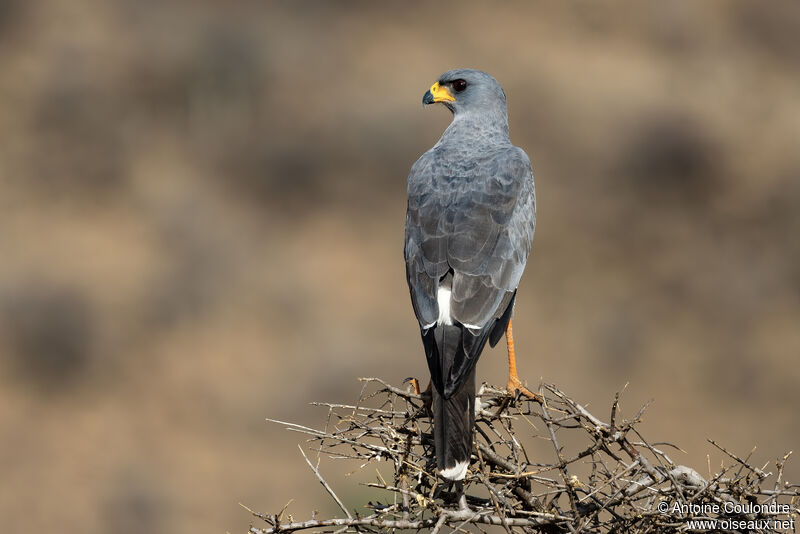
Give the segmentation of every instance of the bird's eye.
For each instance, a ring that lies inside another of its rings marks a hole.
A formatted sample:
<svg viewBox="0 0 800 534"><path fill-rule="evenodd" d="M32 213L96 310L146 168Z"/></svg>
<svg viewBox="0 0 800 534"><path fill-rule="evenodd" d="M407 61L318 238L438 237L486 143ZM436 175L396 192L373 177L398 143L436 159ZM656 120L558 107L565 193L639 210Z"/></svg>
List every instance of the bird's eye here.
<svg viewBox="0 0 800 534"><path fill-rule="evenodd" d="M452 84L453 87L456 92L461 92L465 90L467 86L467 82L465 80L461 79L456 79Z"/></svg>

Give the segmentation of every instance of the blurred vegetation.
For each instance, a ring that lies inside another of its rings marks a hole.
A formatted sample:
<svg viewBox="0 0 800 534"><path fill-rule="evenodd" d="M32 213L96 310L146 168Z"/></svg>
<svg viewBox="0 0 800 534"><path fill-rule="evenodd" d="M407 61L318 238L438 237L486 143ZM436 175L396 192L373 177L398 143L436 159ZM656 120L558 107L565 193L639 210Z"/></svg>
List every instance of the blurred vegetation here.
<svg viewBox="0 0 800 534"><path fill-rule="evenodd" d="M105 532L234 531L243 521L239 501L258 509L280 509L284 495L297 496L296 511L312 507L317 483L303 475L292 439L263 424L263 417L317 421L307 402L353 398L353 377L377 374L394 381L427 372L405 285L402 251L406 173L414 160L436 140L449 120L444 109L420 109L421 94L442 71L459 66L483 68L499 79L508 93L512 139L532 156L540 208L533 254L521 287L515 319L521 374L535 385L541 377L601 406L627 381L631 405L655 396L647 423L687 447L686 465L705 465L709 435L739 453L759 445L753 461L760 464L796 446L800 342L800 61L800 10L796 2L656 3L405 3L68 1L0 2L0 254L0 473L0 512L7 530ZM484 379L501 383L505 358L489 350L478 369Z"/></svg>

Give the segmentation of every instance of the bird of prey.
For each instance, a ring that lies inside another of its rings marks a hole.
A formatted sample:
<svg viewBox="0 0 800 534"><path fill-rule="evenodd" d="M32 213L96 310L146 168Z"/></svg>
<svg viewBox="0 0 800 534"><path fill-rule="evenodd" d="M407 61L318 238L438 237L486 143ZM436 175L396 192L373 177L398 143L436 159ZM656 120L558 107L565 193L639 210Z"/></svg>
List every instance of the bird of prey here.
<svg viewBox="0 0 800 534"><path fill-rule="evenodd" d="M415 162L408 177L408 202L405 233L406 274L414 311L418 320L432 383L431 396L437 469L443 478L456 482L465 478L471 453L474 416L476 363L487 341L493 348L506 333L509 359L509 393L537 397L520 383L516 370L511 323L516 293L531 248L535 225L535 190L530 160L523 150L510 144L505 92L492 76L479 70L459 69L444 72L423 96L423 105L441 103L452 112L453 120L436 144Z"/></svg>

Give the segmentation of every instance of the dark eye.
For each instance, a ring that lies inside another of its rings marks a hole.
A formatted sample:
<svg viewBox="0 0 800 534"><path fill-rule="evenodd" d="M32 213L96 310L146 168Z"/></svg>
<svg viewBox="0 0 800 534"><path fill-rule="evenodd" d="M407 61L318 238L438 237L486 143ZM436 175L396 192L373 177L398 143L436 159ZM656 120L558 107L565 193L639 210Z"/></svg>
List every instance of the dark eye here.
<svg viewBox="0 0 800 534"><path fill-rule="evenodd" d="M461 92L465 90L467 86L467 82L465 80L461 79L456 79L452 84L453 87L456 92Z"/></svg>

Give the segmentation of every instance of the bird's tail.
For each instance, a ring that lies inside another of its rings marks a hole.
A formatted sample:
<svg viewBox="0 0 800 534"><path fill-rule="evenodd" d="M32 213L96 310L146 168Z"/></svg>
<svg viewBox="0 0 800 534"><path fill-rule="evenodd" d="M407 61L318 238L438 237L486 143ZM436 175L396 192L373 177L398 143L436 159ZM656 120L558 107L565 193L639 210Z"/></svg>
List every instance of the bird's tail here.
<svg viewBox="0 0 800 534"><path fill-rule="evenodd" d="M450 480L462 480L465 476L469 462L472 449L472 438L474 423L475 384L475 367L471 371L459 388L447 399L435 387L431 388L432 392L432 408L434 416L434 422L433 426L437 467L443 477Z"/></svg>

